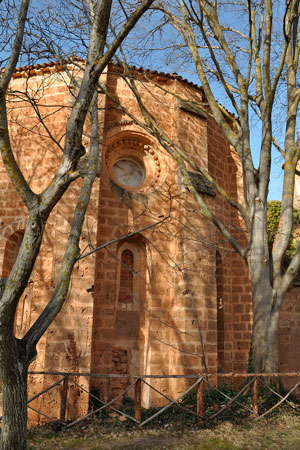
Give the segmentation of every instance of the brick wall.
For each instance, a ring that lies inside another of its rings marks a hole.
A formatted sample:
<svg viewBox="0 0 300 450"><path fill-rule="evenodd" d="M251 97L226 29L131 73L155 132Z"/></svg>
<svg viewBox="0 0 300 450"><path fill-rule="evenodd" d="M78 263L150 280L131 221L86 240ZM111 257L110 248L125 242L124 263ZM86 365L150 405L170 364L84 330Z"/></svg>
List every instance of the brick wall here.
<svg viewBox="0 0 300 450"><path fill-rule="evenodd" d="M35 76L28 78L26 72L17 75L13 80L9 105L11 138L15 157L27 181L35 192L41 192L50 181L61 157L61 151L53 140L63 145L66 119L71 100L67 77L62 71L48 67L38 71ZM38 345L38 355L36 361L30 366L30 370L58 370L67 371L90 370L90 359L91 323L93 312L94 256L76 265L68 299L62 313L51 326ZM49 300L54 289L75 204L80 188L80 180L72 185L53 212L48 220L40 252L27 287L19 303L16 319L16 335L21 338L37 318ZM1 250L0 268L2 276L6 276L11 267L26 226L27 217L25 209L8 179L2 165L0 165L1 188L0 193L0 244ZM87 215L80 244L82 252L95 244L98 193L96 184ZM39 398L33 402L32 406L38 409L47 410L50 415L59 407L59 396L54 391L50 394ZM26 100L19 93L15 96L14 91L26 91L34 96L47 127L53 135L49 137ZM70 398L67 412L70 418L87 409L87 398L78 397L78 392L73 388L74 399ZM48 376L31 376L29 380L29 396L33 395L55 380ZM34 423L40 418L33 412L29 412L29 420ZM83 144L88 146L88 137L83 137Z"/></svg>
<svg viewBox="0 0 300 450"><path fill-rule="evenodd" d="M217 373L217 330L215 249L210 246L215 240L216 232L197 210L195 203L183 184L174 162L150 137L148 143L158 154L162 175L154 189L141 194L133 191L129 197L109 180L105 162L111 152L121 152L121 147L134 139L143 141L145 133L133 124L126 123L120 112L110 109L106 115L103 160L99 198L98 242L101 244L133 230L137 230L169 213L170 203L172 219L158 228L143 233L144 237L134 241L129 240L128 245L136 246L144 263L133 274L133 294L136 304L119 301L129 279L123 280L123 274L128 270L123 268L118 245L110 246L108 251L99 252L96 257L94 320L92 348L92 371L108 373L115 367L115 350L128 350L126 356L129 373L171 374L180 373L198 373L204 370L201 338L204 342L206 363L209 371ZM179 110L177 102L164 91L148 86L144 83L141 92L150 109L166 128L171 137L189 152L193 149L193 157L206 168L208 161L207 153L206 120ZM115 96L136 114L136 107L123 81L112 75L108 85ZM185 382L179 381L170 385L167 379L156 383L157 387L167 393L177 396L185 387ZM201 93L193 88L193 92L180 92L181 85L176 82L172 84L168 80L167 89L181 94L201 97ZM145 405L160 401L158 397L145 390L143 396ZM107 383L94 380L93 385L104 395L109 395ZM126 322L128 329L136 330L139 323L139 330L131 335L119 324ZM112 389L116 394L115 382ZM206 198L213 205L214 200ZM119 145L113 144L119 139Z"/></svg>
<svg viewBox="0 0 300 450"><path fill-rule="evenodd" d="M66 304L39 344L37 360L31 365L32 370L80 371L103 373L189 374L203 372L206 366L210 373L246 369L251 333L251 298L246 266L200 212L198 206L184 185L175 163L164 149L121 111L115 109L112 102L101 98L99 118L102 141L102 161L100 179L96 180L80 244L82 252L167 218L164 223L113 244L76 264ZM138 83L142 98L170 137L200 165L208 170L235 200L243 197L242 173L234 150L229 148L213 120L183 110L173 92L181 98L204 99L201 90L189 84L170 77L154 77L163 89L140 77ZM81 181L72 184L49 218L40 254L28 286L20 303L16 321L16 333L21 337L38 316L49 299L55 286ZM35 192L42 192L59 163L60 151L38 123L32 110L23 98L12 97L10 123L14 151L25 177ZM27 80L21 77L14 79L13 88L20 91L26 86L36 93L48 127L56 141L63 143L66 119L72 99L64 72L49 68L48 72L38 73ZM10 268L26 224L26 212L0 165L1 272L6 275ZM114 162L129 155L147 168L142 188L124 189L113 176ZM230 210L221 198L205 195L205 200L241 243L248 239L239 216ZM141 116L124 80L113 72L107 75L107 89L136 116ZM127 379L117 379L112 382L93 378L90 389L98 389L104 398L117 394L127 383ZM85 413L88 404L86 396L71 388L67 414L68 418ZM59 389L35 401L34 407L54 414L60 406ZM152 383L162 392L175 397L186 388L186 381L159 380ZM46 376L30 380L30 395L39 391L57 378ZM164 401L146 387L142 393L144 406ZM89 124L87 120L83 144L88 147ZM31 421L38 420L34 413L30 413Z"/></svg>
<svg viewBox="0 0 300 450"><path fill-rule="evenodd" d="M218 323L219 331L218 348L220 369L226 372L237 371L244 372L247 368L250 347L252 323L251 286L249 280L247 265L243 259L230 248L222 236L218 235L217 276L218 282L218 310L219 319ZM215 122L210 118L207 122L209 139L208 148L209 161L208 166L210 172L233 200L244 203L244 189L241 165L235 152L226 142ZM223 220L232 234L243 246L247 247L247 234L242 220L233 208L229 208L227 202L217 195L215 202L215 210L218 217Z"/></svg>
<svg viewBox="0 0 300 450"><path fill-rule="evenodd" d="M298 344L300 337L300 306L299 302L300 292L300 286L294 284L288 291L282 306L280 314L280 327L279 331L280 337L280 372L300 372L300 354ZM298 381L298 377L284 377L282 381L286 389L291 389ZM300 391L298 387L294 394L300 395Z"/></svg>

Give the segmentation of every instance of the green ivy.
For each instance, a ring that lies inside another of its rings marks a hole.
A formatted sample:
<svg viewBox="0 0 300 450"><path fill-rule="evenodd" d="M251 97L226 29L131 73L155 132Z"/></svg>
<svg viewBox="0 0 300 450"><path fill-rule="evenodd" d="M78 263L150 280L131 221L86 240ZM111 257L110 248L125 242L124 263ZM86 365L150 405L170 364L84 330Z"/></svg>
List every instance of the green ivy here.
<svg viewBox="0 0 300 450"><path fill-rule="evenodd" d="M279 223L281 210L281 202L275 200L273 201L269 201L267 205L267 221L268 243L270 248L272 247L275 238ZM294 207L293 212L293 231L292 231L288 247L286 253L287 262L291 260L295 253L297 246L297 239L295 238L294 231L295 226L299 221L299 215L298 211Z"/></svg>

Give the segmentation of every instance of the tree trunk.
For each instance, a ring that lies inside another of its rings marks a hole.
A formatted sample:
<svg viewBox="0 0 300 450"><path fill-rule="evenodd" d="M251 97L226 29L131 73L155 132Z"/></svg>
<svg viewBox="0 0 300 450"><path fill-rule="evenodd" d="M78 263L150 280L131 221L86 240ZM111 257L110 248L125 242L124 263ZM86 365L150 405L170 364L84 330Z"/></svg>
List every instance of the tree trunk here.
<svg viewBox="0 0 300 450"><path fill-rule="evenodd" d="M282 304L276 296L271 284L270 275L269 261L262 261L264 262L249 265L252 284L253 320L253 344L252 363L255 372L262 373L277 373L279 370L279 338L278 334L279 322L279 310L278 305Z"/></svg>
<svg viewBox="0 0 300 450"><path fill-rule="evenodd" d="M286 291L279 291L273 288L270 277L269 261L262 264L258 264L254 267L249 264L252 284L253 320L253 347L252 360L254 371L260 373L278 373L280 369L279 342L279 326L280 310Z"/></svg>
<svg viewBox="0 0 300 450"><path fill-rule="evenodd" d="M1 353L5 355L1 361L1 372L3 399L1 437L1 450L22 450L26 449L27 421L27 378L28 366L24 361L24 355L20 350L18 341L13 336L11 346ZM14 347L14 352L12 351Z"/></svg>
<svg viewBox="0 0 300 450"><path fill-rule="evenodd" d="M270 316L269 323L267 331L267 357L265 363L265 373L278 373L280 370L280 366L279 343L279 313L280 309L276 310L275 311L273 306L272 312L271 310Z"/></svg>
<svg viewBox="0 0 300 450"><path fill-rule="evenodd" d="M263 315L257 314L253 314L253 349L252 360L254 371L260 373L278 373L279 371L279 318L270 312L271 313ZM255 298L253 302L254 304Z"/></svg>

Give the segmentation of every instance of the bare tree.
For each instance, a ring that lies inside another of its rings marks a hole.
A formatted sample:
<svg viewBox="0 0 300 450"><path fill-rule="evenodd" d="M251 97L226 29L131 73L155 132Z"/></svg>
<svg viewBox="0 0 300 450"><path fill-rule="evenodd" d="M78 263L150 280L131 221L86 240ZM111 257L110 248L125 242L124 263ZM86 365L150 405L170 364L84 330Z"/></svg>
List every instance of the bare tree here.
<svg viewBox="0 0 300 450"><path fill-rule="evenodd" d="M173 50L179 49L187 63L193 62L206 98L203 104L193 105L207 109L221 129L229 145L234 147L242 165L245 190L244 202L234 201L221 185L214 180L207 171L198 165L174 142L164 133L164 124L159 123L142 102L137 86L131 77L130 83L145 119L144 126L157 138L160 143L177 162L186 184L205 216L213 223L234 249L248 264L252 287L253 309L253 364L256 372L279 372L279 314L285 295L299 268L300 260L300 245L286 269L283 264L293 226L293 201L296 169L300 150L296 140L296 125L300 96L298 79L299 49L297 34L299 11L299 1L294 0L278 5L270 0L259 2L239 2L230 3L205 0L181 0L175 1L161 0L157 2L159 11L164 13L168 27L172 24L174 44ZM244 245L221 220L194 188L189 172L191 168L201 173L212 183L217 192L243 219L248 235L248 246ZM267 203L273 145L284 159L284 174L280 223L272 249L268 247L267 224ZM259 137L259 165L255 168L254 153L256 144L252 143L251 130L253 114L260 120ZM285 107L280 109L281 129L285 128L284 144L280 146L274 136L273 121L283 103ZM235 116L229 113L218 100L233 108ZM170 53L170 46L164 40L159 51L167 48ZM286 101L282 103L283 91ZM130 70L126 73L130 80Z"/></svg>
<svg viewBox="0 0 300 450"><path fill-rule="evenodd" d="M86 209L88 204L94 179L99 169L99 142L97 100L97 89L98 79L123 41L154 0L147 0L124 3L115 35L109 37L110 21L116 6L112 1L101 0L86 2L75 2L69 12L78 18L75 6L81 6L84 12L81 17L88 34L80 48L86 47L86 61L76 97L67 121L63 146L58 143L62 150L62 157L54 177L47 187L39 195L34 193L25 179L16 161L9 134L6 102L10 82L17 64L25 60L33 62L39 58L54 54L62 63L66 55L57 52L57 44L58 36L67 36L66 24L63 19L53 19L55 26L52 30L52 36L37 25L42 22L42 15L34 16L37 12L34 6L30 12L30 0L15 2L10 0L1 4L2 67L0 86L0 143L2 160L8 175L28 211L28 222L22 243L16 260L8 277L1 280L0 323L0 372L3 388L3 412L1 442L1 449L26 449L27 401L27 376L28 366L35 357L37 344L64 304L67 294L73 267L79 255L79 241ZM26 286L39 251L46 223L50 213L72 182L80 176L78 163L83 153L82 138L84 123L89 113L91 122L91 130L88 169L84 174L65 253L55 290L46 307L33 325L22 339L17 339L14 335L14 319L18 302ZM66 2L56 2L52 7L62 8Z"/></svg>

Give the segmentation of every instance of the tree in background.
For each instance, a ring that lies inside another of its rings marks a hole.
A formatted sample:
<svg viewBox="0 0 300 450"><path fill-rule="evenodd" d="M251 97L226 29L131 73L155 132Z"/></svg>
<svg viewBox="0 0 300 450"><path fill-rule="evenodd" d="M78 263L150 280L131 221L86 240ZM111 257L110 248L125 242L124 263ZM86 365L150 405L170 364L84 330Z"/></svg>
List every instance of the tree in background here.
<svg viewBox="0 0 300 450"><path fill-rule="evenodd" d="M73 267L79 255L79 243L84 217L88 204L94 179L99 170L99 143L97 101L97 87L99 78L117 50L132 29L154 0L147 0L118 3L111 0L89 0L85 2L64 2L56 1L46 7L24 0L17 2L9 0L1 3L1 63L2 69L0 81L0 145L2 160L8 175L28 211L28 222L17 258L7 278L1 279L0 290L0 375L2 380L3 398L3 413L1 439L1 450L26 449L27 401L27 378L28 366L36 356L36 345L63 306L68 290ZM62 151L60 163L52 180L40 194L35 194L21 172L15 157L16 148L12 148L8 127L7 108L6 102L10 82L16 67L25 61L29 64L50 56L65 65L67 71L66 57L79 43L86 60L82 78L74 80L69 70L70 84L74 82L77 87L73 105L67 121L63 146L56 141L58 151ZM17 339L14 335L14 319L19 300L27 284L39 251L46 223L52 210L73 181L80 177L78 164L84 153L82 142L83 127L88 114L91 122L90 146L88 157L88 168L82 177L82 183L64 256L56 286L48 304L35 322L22 339Z"/></svg>
<svg viewBox="0 0 300 450"><path fill-rule="evenodd" d="M281 206L281 202L274 200L272 201L268 201L267 206L267 221L268 243L271 250L274 243L275 237L278 231L278 227L280 222ZM285 267L289 264L297 249L299 238L297 226L299 223L299 212L295 207L293 210L293 228L291 234L289 243L283 263Z"/></svg>
<svg viewBox="0 0 300 450"><path fill-rule="evenodd" d="M211 177L207 171L195 163L164 131L164 124L159 123L142 102L138 89L128 70L127 75L145 118L144 125L177 162L185 183L197 202L203 214L213 223L235 251L247 262L252 286L253 310L253 365L256 372L274 373L279 371L279 313L286 293L299 269L300 259L300 244L286 267L283 263L289 250L290 237L293 230L293 202L296 168L299 159L300 149L296 140L296 127L300 96L298 77L299 55L298 31L299 0L275 3L270 0L227 3L207 0L157 0L156 7L164 16L163 24L170 35L165 35L163 27L159 27L161 42L159 50L160 54L164 51L177 56L176 61L182 60L182 67L194 66L206 97L205 103L197 106L207 108L221 129L229 145L234 147L242 166L245 192L244 202L234 201L224 189ZM218 212L213 211L194 187L188 172L192 169L202 173L231 208L235 209L243 220L248 237L248 245L243 244L218 217ZM282 197L279 223L271 250L269 246L267 223L267 206L273 145L284 159ZM273 123L280 113L280 130L285 129L283 146L274 138L275 130ZM251 134L253 118L260 123L256 128L255 143ZM228 105L233 109L234 115L230 114L220 103ZM258 149L259 153L257 168L254 161Z"/></svg>

